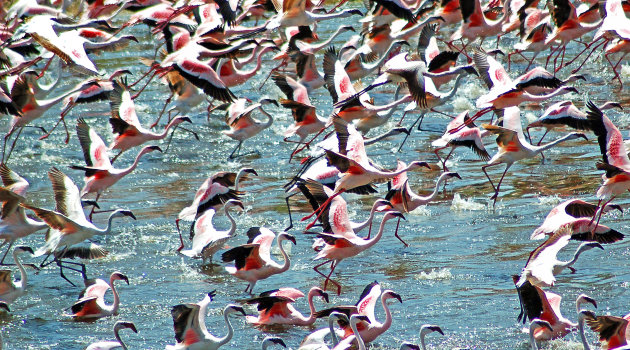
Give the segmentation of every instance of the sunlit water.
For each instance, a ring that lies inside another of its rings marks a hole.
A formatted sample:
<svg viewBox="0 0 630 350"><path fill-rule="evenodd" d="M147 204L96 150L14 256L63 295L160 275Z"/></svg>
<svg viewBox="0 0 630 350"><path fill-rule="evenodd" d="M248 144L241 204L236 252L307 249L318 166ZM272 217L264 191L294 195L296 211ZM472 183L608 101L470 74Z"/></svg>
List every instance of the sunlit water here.
<svg viewBox="0 0 630 350"><path fill-rule="evenodd" d="M519 273L529 254L539 243L528 238L552 207L566 198L579 197L592 201L601 180L594 163L601 158L594 136L588 141L570 141L547 152L544 166L538 158L515 164L506 177L495 211L488 208L491 189L480 168L484 163L467 150L455 151L450 168L459 172L463 180L450 181L436 201L407 215L398 232L410 245L407 249L393 236L394 224L389 224L381 241L367 252L342 262L333 277L343 285L342 296L332 296L329 306L316 299L317 308L355 302L364 286L374 280L402 295L403 303L390 304L394 320L391 329L369 346L379 349L395 349L404 341L418 342L418 330L423 323L439 324L447 336L430 335L429 348L526 349L529 343L516 319L520 308L510 275ZM227 331L220 312L226 304L249 296L243 293L246 283L229 276L220 265L202 270L198 261L175 254L178 242L174 221L178 212L192 200L195 191L205 178L218 171L253 166L260 174L244 184L246 211L236 215L238 236L228 243L231 247L246 242L245 231L252 226L266 226L278 232L288 225L282 186L300 166L286 161L293 145L281 142L284 128L292 123L288 111L273 107L274 125L243 145L245 150L257 150L261 154L229 162L225 159L236 143L219 133L226 127L219 113L206 120L205 104L190 112L201 141L197 142L187 133L177 133L168 153L146 155L137 169L106 192L99 201L103 208L129 208L139 220L118 219L112 236L98 239L111 253L107 258L88 262L88 276L106 278L116 269L129 276L130 286L118 284L122 301L120 315L88 323L77 323L64 316L81 291L61 279L57 269L50 267L29 278L30 292L11 306L12 313L1 318L0 323L8 349L79 349L98 339L113 339L111 329L116 320L130 320L136 323L139 333L121 331L131 349L160 349L175 342L170 311L174 304L200 301L208 291L218 290L206 321L209 330L220 337ZM67 119L72 133L71 142L65 146L63 130L57 130L49 140L39 141L37 129L26 129L9 165L31 182L30 200L43 207L52 208L54 204L47 170L56 165L82 186L82 174L67 167L84 161L73 126L80 115L107 140L111 140L108 102L76 107ZM565 297L562 307L565 316L576 321L574 299L583 292L598 300L601 314L623 315L630 311L629 240L607 246L605 251L589 251L576 263L577 274L562 273L553 291ZM401 153L394 153L402 138L396 138L368 148L369 155L385 166L395 168L396 159L436 161L429 144L442 133L448 118L433 114L426 118L422 127L439 132L414 132ZM311 238L302 234L302 222L292 231L297 237L297 246L291 248L292 267L287 273L258 282L255 292L289 286L305 291L324 280L313 272ZM582 94L569 96L581 107L587 96L598 102L617 100L629 107L627 95L620 91L603 59L596 56L583 71L589 82L576 85ZM120 52L93 57L99 69L110 72L117 68L130 68L137 76L145 69L137 57L152 55L157 41L143 25L130 30L141 41ZM312 328L255 329L239 317L232 317L236 336L226 349L256 349L266 333L278 333L293 350L309 332L326 324L321 320ZM154 120L168 94L167 86L155 82L135 101L140 119L146 126ZM440 109L452 114L474 105L474 99L484 92L479 81L470 76L452 103ZM257 100L262 94L274 98L284 97L270 80L260 92L261 75L233 91L238 95ZM440 172L422 171L409 174L412 187L422 195L430 192ZM363 221L374 198L348 196L353 219ZM576 333L545 345L545 349L581 349ZM325 89L319 89L311 98L323 116L331 111L331 101ZM623 232L630 232L622 214L606 215L605 223ZM51 128L60 110L57 106L33 124ZM623 130L630 124L626 114L612 111L606 113ZM297 220L309 209L302 199L293 202ZM136 150L127 152L115 164L124 167L135 157ZM37 248L44 243L41 233L22 242ZM78 77L68 76L53 95L74 85ZM526 67L524 61L516 61L510 74L515 77ZM391 88L385 93L372 93L379 103L391 99ZM224 215L218 215L214 225L224 229L229 225ZM559 254L561 259L569 256L578 244L571 244ZM540 115L540 106L522 106L533 116ZM491 155L497 150L492 137L485 140ZM105 225L106 214L97 214L94 221L99 226ZM512 34L501 42L505 51L510 50ZM332 31L330 22L321 26L320 35ZM307 313L306 300L300 300L295 307ZM504 167L496 167L489 173L496 179ZM401 115L398 111L387 126L391 128ZM616 202L627 205L629 197L623 196ZM377 305L377 318L384 318L381 306ZM379 186L379 196L386 194L386 185ZM71 279L80 284L78 275L68 273ZM588 338L595 344L595 336L590 332ZM349 37L343 34L337 44ZM565 68L559 76L569 75ZM576 52L577 44L568 51Z"/></svg>

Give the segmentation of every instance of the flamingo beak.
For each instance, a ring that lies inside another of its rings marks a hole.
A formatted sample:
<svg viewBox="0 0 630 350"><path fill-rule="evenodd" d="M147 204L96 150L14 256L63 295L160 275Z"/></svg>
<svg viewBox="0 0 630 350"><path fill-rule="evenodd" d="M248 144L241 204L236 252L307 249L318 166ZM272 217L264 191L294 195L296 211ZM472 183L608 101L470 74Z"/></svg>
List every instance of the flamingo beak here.
<svg viewBox="0 0 630 350"><path fill-rule="evenodd" d="M397 293L391 292L390 294L393 298L397 299L401 304L403 302L401 296Z"/></svg>
<svg viewBox="0 0 630 350"><path fill-rule="evenodd" d="M162 152L164 151L158 146L149 146L148 148L153 151L157 151Z"/></svg>
<svg viewBox="0 0 630 350"><path fill-rule="evenodd" d="M454 173L450 173L450 174L451 177L455 177L459 179L461 179L461 176L456 172L452 172Z"/></svg>
<svg viewBox="0 0 630 350"><path fill-rule="evenodd" d="M326 302L327 303L329 303L329 294L325 292L322 291L320 295Z"/></svg>
<svg viewBox="0 0 630 350"><path fill-rule="evenodd" d="M242 170L245 172L250 173L256 176L258 176L257 172L252 168L247 168Z"/></svg>
<svg viewBox="0 0 630 350"><path fill-rule="evenodd" d="M192 120L188 117L184 117L180 119L184 122L187 122L192 124Z"/></svg>
<svg viewBox="0 0 630 350"><path fill-rule="evenodd" d="M435 332L437 332L441 334L441 335L445 335L444 334L442 330L439 326L429 326L431 327L426 327L429 329Z"/></svg>
<svg viewBox="0 0 630 350"><path fill-rule="evenodd" d="M123 211L121 212L126 216L128 216L135 220L137 220L136 216L130 211L128 210Z"/></svg>
<svg viewBox="0 0 630 350"><path fill-rule="evenodd" d="M210 292L206 295L210 298L211 302L216 295L216 290L214 290Z"/></svg>
<svg viewBox="0 0 630 350"><path fill-rule="evenodd" d="M232 309L236 311L241 313L244 316L246 316L246 314L243 308L239 306L233 306Z"/></svg>
<svg viewBox="0 0 630 350"><path fill-rule="evenodd" d="M123 326L132 330L133 332L138 333L137 329L136 328L134 323L132 322L121 322Z"/></svg>
<svg viewBox="0 0 630 350"><path fill-rule="evenodd" d="M7 312L11 312L10 311L8 304L4 302L0 302L0 308L1 308L7 311Z"/></svg>
<svg viewBox="0 0 630 350"><path fill-rule="evenodd" d="M587 296L583 296L584 301L590 303L596 308L598 307L597 304L596 300L592 298Z"/></svg>
<svg viewBox="0 0 630 350"><path fill-rule="evenodd" d="M35 254L34 253L33 249L27 246L18 246L20 247L16 247L16 249L19 249L25 252L27 252L31 254Z"/></svg>
<svg viewBox="0 0 630 350"><path fill-rule="evenodd" d="M286 236L287 240L291 241L295 246L296 244L296 240L295 236L288 234L284 235Z"/></svg>

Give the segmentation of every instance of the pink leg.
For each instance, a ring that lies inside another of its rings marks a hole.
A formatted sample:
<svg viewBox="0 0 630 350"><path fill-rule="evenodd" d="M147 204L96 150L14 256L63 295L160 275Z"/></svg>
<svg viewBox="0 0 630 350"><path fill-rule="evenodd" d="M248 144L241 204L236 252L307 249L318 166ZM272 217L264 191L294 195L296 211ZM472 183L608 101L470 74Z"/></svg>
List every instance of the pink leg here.
<svg viewBox="0 0 630 350"><path fill-rule="evenodd" d="M302 218L301 221L304 221L310 218L317 213L315 220L308 225L307 225L305 229L308 230L314 226L315 224L319 219L323 213L327 208L327 207L334 198L339 195L345 191L343 188L341 191L335 193L331 196L323 203L311 214L307 216Z"/></svg>
<svg viewBox="0 0 630 350"><path fill-rule="evenodd" d="M398 235L398 230L400 222L400 218L399 216L395 232L395 237L401 241L404 245L406 247L410 246Z"/></svg>

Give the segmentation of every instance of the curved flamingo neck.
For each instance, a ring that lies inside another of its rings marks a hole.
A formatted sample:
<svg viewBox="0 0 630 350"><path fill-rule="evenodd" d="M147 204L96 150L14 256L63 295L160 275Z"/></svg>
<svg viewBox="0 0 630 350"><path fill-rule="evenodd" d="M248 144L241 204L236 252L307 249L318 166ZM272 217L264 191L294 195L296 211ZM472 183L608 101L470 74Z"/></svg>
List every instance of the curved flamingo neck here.
<svg viewBox="0 0 630 350"><path fill-rule="evenodd" d="M238 192L239 190L240 181L245 174L245 173L244 169L240 169L237 174L235 180L234 191Z"/></svg>
<svg viewBox="0 0 630 350"><path fill-rule="evenodd" d="M132 172L137 167L142 156L147 153L151 151L151 150L145 147L139 152L134 161L130 166L120 171L119 176L122 177Z"/></svg>
<svg viewBox="0 0 630 350"><path fill-rule="evenodd" d="M353 320L351 319L350 325L353 332L357 341L358 347L359 350L366 350L365 344L358 330L357 329L357 320Z"/></svg>
<svg viewBox="0 0 630 350"><path fill-rule="evenodd" d="M231 236L235 233L236 227L236 223L232 216L231 215L229 210L229 206L225 205L227 206L224 206L224 212L231 224L230 228L227 232L227 236Z"/></svg>
<svg viewBox="0 0 630 350"><path fill-rule="evenodd" d="M312 45L311 48L313 52L315 52L323 48L328 46L338 35L340 35L343 30L343 25L338 27L336 31L326 40L323 42L316 45Z"/></svg>
<svg viewBox="0 0 630 350"><path fill-rule="evenodd" d="M313 301L315 294L316 291L313 289L311 289L308 294L308 298L307 299L310 311L310 314L308 318L304 318L305 323L308 325L308 324L312 324L316 320L315 313L314 301Z"/></svg>
<svg viewBox="0 0 630 350"><path fill-rule="evenodd" d="M110 288L112 289L113 297L113 303L111 306L111 311L112 315L117 315L120 301L119 299L119 295L114 283L114 275L113 275L111 276L110 277Z"/></svg>
<svg viewBox="0 0 630 350"><path fill-rule="evenodd" d="M262 114L266 116L267 117L267 121L266 122L262 124L262 128L265 129L271 126L273 122L273 118L270 114L263 110L262 105L261 108L259 108Z"/></svg>
<svg viewBox="0 0 630 350"><path fill-rule="evenodd" d="M566 141L573 138L575 134L568 134L563 137L556 140L548 143L541 146L531 146L534 153L539 153L547 150L553 147L558 144Z"/></svg>
<svg viewBox="0 0 630 350"><path fill-rule="evenodd" d="M97 227L96 231L99 233L97 234L105 235L110 233L111 231L112 226L112 222L117 213L117 211L110 213L107 224L108 225L104 228L106 229L98 229Z"/></svg>
<svg viewBox="0 0 630 350"><path fill-rule="evenodd" d="M388 221L390 217L386 214L383 218L379 227L379 230L376 235L372 238L366 241L366 243L364 246L366 250L378 242L382 236L386 222Z"/></svg>
<svg viewBox="0 0 630 350"><path fill-rule="evenodd" d="M282 243L285 239L283 238L279 235L277 239L277 244L284 261L283 265L279 268L278 273L281 273L287 271L290 267L290 260L288 256L283 247Z"/></svg>
<svg viewBox="0 0 630 350"><path fill-rule="evenodd" d="M384 293L381 297L381 301L385 314L385 320L380 326L381 331L384 332L389 329L392 323L392 316L389 307L386 302L387 299L390 299L385 297Z"/></svg>
<svg viewBox="0 0 630 350"><path fill-rule="evenodd" d="M584 315L580 312L578 312L578 330L582 344L584 348L584 350L591 350L590 346L586 338L584 331Z"/></svg>
<svg viewBox="0 0 630 350"><path fill-rule="evenodd" d="M328 324L330 332L332 345L333 345L333 349L339 342L339 339L336 332L334 327L335 317L331 315L328 320Z"/></svg>
<svg viewBox="0 0 630 350"><path fill-rule="evenodd" d="M120 332L121 326L118 324L116 324L114 328L114 333L115 339L119 342L121 347L123 350L127 350L128 349L126 345L122 340L119 335L119 330Z"/></svg>
<svg viewBox="0 0 630 350"><path fill-rule="evenodd" d="M411 191L409 191L410 195L413 201L413 199L425 202L429 202L433 200L437 196L439 192L439 188L444 181L446 181L446 179L448 175L447 173L443 173L438 179L435 185L433 192L429 195L425 197L419 196Z"/></svg>
<svg viewBox="0 0 630 350"><path fill-rule="evenodd" d="M74 88L60 95L53 98L42 100L36 100L36 104L37 104L39 108L46 109L47 109L60 102L67 97L77 92L82 91L84 87L82 83L81 85L77 86Z"/></svg>
<svg viewBox="0 0 630 350"><path fill-rule="evenodd" d="M226 344L232 339L234 331L231 323L228 316L229 314L229 308L225 308L224 311L223 315L228 329L228 333L224 336L218 339L217 340L217 348L221 346Z"/></svg>
<svg viewBox="0 0 630 350"><path fill-rule="evenodd" d="M356 226L352 229L356 232L360 231L370 224L372 223L376 210L380 203L376 202L375 202L372 207L370 211L369 217L364 221L355 225Z"/></svg>
<svg viewBox="0 0 630 350"><path fill-rule="evenodd" d="M22 264L18 258L18 254L19 252L18 250L14 250L13 255L12 253L14 261L18 268L20 272L20 281L16 283L15 282L17 289L24 291L25 291L27 284L27 275L25 270Z"/></svg>
<svg viewBox="0 0 630 350"><path fill-rule="evenodd" d="M163 131L159 134L153 134L152 137L154 139L162 139L166 137L169 130L173 127L181 123L181 120L176 118L175 118L169 122L165 127Z"/></svg>
<svg viewBox="0 0 630 350"><path fill-rule="evenodd" d="M575 252L573 257L571 260L564 262L560 262L555 266L563 269L572 265L576 262L581 254L585 251L591 248L585 245L581 245Z"/></svg>
<svg viewBox="0 0 630 350"><path fill-rule="evenodd" d="M383 175L386 177L394 177L399 175L403 173L414 169L413 163L407 166L407 167L390 172L388 171L375 171L376 174Z"/></svg>

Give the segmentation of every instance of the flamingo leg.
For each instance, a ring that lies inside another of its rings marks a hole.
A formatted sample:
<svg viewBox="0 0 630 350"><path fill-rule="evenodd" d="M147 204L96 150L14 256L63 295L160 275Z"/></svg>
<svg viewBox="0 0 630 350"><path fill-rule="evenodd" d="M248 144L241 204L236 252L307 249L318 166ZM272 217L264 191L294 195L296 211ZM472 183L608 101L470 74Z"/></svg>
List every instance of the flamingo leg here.
<svg viewBox="0 0 630 350"><path fill-rule="evenodd" d="M405 111L402 116L401 118L396 125L397 126L401 126L404 119L405 119L406 115L408 112L409 111Z"/></svg>
<svg viewBox="0 0 630 350"><path fill-rule="evenodd" d="M541 138L538 142L537 145L539 146L544 138L547 134L549 131L549 129L547 129Z"/></svg>
<svg viewBox="0 0 630 350"><path fill-rule="evenodd" d="M166 109L168 105L171 101L175 93L174 90L173 92L172 90L170 95L165 102L165 103L158 117L150 127L151 128L155 128L158 124Z"/></svg>
<svg viewBox="0 0 630 350"><path fill-rule="evenodd" d="M333 12L338 8L347 2L349 0L341 0L338 4L334 6L331 10L327 12L329 14Z"/></svg>
<svg viewBox="0 0 630 350"><path fill-rule="evenodd" d="M609 40L604 40L593 48L586 57L583 61L576 69L572 70L572 74L574 74L579 71L590 57L600 46L605 45L608 41ZM581 53L565 65L566 66L570 65L578 57L583 53ZM588 49L593 43L590 43L584 50Z"/></svg>
<svg viewBox="0 0 630 350"><path fill-rule="evenodd" d="M38 79L42 78L45 72L49 67L51 63L54 58L54 56L47 61L47 62L42 70L39 75L36 76L36 79Z"/></svg>
<svg viewBox="0 0 630 350"><path fill-rule="evenodd" d="M100 197L101 193L98 193L94 201L95 205L94 204L90 212L89 216L89 220L92 221L92 217L95 212L95 209L97 205L98 200Z"/></svg>
<svg viewBox="0 0 630 350"><path fill-rule="evenodd" d="M410 135L416 123L420 122L419 127L421 124L425 114L427 113L423 112L416 120L408 130L409 130L409 132L405 137L398 149L397 152L400 152L405 143L407 139Z"/></svg>
<svg viewBox="0 0 630 350"><path fill-rule="evenodd" d="M479 111L468 120L457 127L447 131L451 134L453 134L466 127L472 123L477 119L487 113L491 111L494 107L490 106L483 109Z"/></svg>
<svg viewBox="0 0 630 350"><path fill-rule="evenodd" d="M556 47L551 48L549 55L548 55L545 63L545 67L546 69L548 65L556 50L558 50L560 46L556 46ZM555 70L555 67L554 68Z"/></svg>
<svg viewBox="0 0 630 350"><path fill-rule="evenodd" d="M110 163L113 164L118 157L125 151L121 150L120 152L111 159Z"/></svg>
<svg viewBox="0 0 630 350"><path fill-rule="evenodd" d="M496 204L496 200L497 200L500 188L501 185L505 175L510 167L512 165L510 164L506 164L506 167L496 187L495 194L490 198L494 200L493 204L493 208ZM485 173L485 168L484 171Z"/></svg>
<svg viewBox="0 0 630 350"><path fill-rule="evenodd" d="M177 231L179 235L180 241L180 245L177 249L176 251L179 252L185 247L183 239L179 225L179 223L180 219L179 218L175 220Z"/></svg>
<svg viewBox="0 0 630 350"><path fill-rule="evenodd" d="M235 157L238 157L237 149L240 153L241 144L242 146L242 141L239 141L238 145L235 148L229 156L228 159L230 160L235 158L234 154L237 153L237 156Z"/></svg>
<svg viewBox="0 0 630 350"><path fill-rule="evenodd" d="M293 224L291 211L289 203L289 198L290 198L298 193L299 192L295 192L285 197L286 204L287 206L290 222L289 226L283 231L287 231L293 228Z"/></svg>
<svg viewBox="0 0 630 350"><path fill-rule="evenodd" d="M340 295L341 289L341 285L335 281L331 279L330 278L335 269L338 264L338 262L334 260L328 260L323 263L318 265L314 267L314 270L319 274L326 278L324 284L324 291L327 290L327 287L328 281L337 287L337 294ZM318 268L324 265L329 263L330 261L330 271L328 275L326 275L319 271Z"/></svg>
<svg viewBox="0 0 630 350"><path fill-rule="evenodd" d="M539 53L540 52L535 52L532 58L531 59L527 59L524 55L521 54L526 61L528 61L528 65L525 70L526 71L528 71L531 66L533 63L533 62Z"/></svg>
<svg viewBox="0 0 630 350"><path fill-rule="evenodd" d="M486 171L486 168L493 166L495 166L500 164L502 163L499 163L495 164L490 164L482 166L482 170L493 188L493 189L495 193L494 198L498 194L498 190L495 186L490 177Z"/></svg>
<svg viewBox="0 0 630 350"><path fill-rule="evenodd" d="M400 222L400 218L399 216L395 232L395 237L401 241L404 245L405 247L409 247L409 246L398 234L398 230Z"/></svg>
<svg viewBox="0 0 630 350"><path fill-rule="evenodd" d="M8 162L8 161L17 142L24 128L24 126L21 126L19 130L13 141L13 142L9 150L9 152L5 159L4 154L4 149L3 152L3 162ZM11 135L9 134L8 134L7 137ZM5 140L6 142L6 137Z"/></svg>
<svg viewBox="0 0 630 350"><path fill-rule="evenodd" d="M0 245L0 248L6 244L9 243L9 247L6 250L1 260L0 261L0 265L5 266L12 265L14 264L5 264L4 261L13 244L13 241L9 242L10 241L6 240Z"/></svg>
<svg viewBox="0 0 630 350"><path fill-rule="evenodd" d="M312 142L330 126L325 126L318 132L316 134L312 139L305 143L304 144L301 148L297 149L291 154L290 159L298 153L309 147Z"/></svg>

